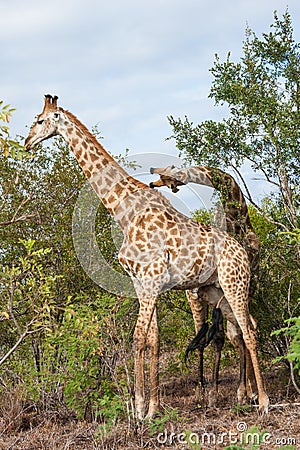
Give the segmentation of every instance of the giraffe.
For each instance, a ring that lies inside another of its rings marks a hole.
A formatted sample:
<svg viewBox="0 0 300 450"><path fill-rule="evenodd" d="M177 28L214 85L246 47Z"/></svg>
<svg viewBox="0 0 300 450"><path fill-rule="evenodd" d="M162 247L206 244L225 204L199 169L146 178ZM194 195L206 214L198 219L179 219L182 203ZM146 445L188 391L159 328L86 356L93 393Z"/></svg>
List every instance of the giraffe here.
<svg viewBox="0 0 300 450"><path fill-rule="evenodd" d="M224 209L226 224L226 231L239 240L247 250L251 267L256 261L256 256L259 250L260 245L259 240L253 229L249 216L247 204L243 193L234 178L229 174L218 168L214 168L206 166L194 166L186 168L178 168L174 166L170 166L165 168L151 168L149 172L160 175L160 179L149 184L151 188L165 186L170 188L175 193L179 191L178 187L190 183L194 183L213 187L220 192L220 200Z"/></svg>
<svg viewBox="0 0 300 450"><path fill-rule="evenodd" d="M178 186L194 183L213 187L219 191L220 199L225 215L225 221L226 231L237 239L247 251L252 274L257 269L260 244L249 217L247 204L244 196L239 186L233 177L220 169L206 166L194 166L186 168L178 168L174 166L169 166L165 168L151 168L149 172L161 176L158 180L150 183L151 188L166 186L175 193L179 191ZM207 305L203 298L202 288L195 292L191 291L186 292L187 298L192 310L195 325L196 337L189 346L187 353L199 347L199 372L200 384L204 390L203 364L203 357L204 347L208 344L206 334L209 330L207 326ZM239 353L241 358L240 367L240 383L238 391L238 401L243 402L247 396L253 399L256 390L254 374L248 352L245 353L244 344L240 332L229 321L227 329L227 336ZM213 328L216 333L209 338L213 340L215 353L214 358L212 384L213 388L209 393L209 405L215 404L218 391L218 377L221 353L224 343L224 330L221 316L214 322Z"/></svg>
<svg viewBox="0 0 300 450"><path fill-rule="evenodd" d="M184 290L206 286L210 301L217 302L224 293L228 304L228 315L231 321L239 325L253 364L258 390L260 412L264 413L268 411L269 400L265 388L258 360L256 334L248 311L249 265L247 255L244 249L234 238L222 231L196 222L176 210L164 196L131 176L121 167L88 130L73 114L57 105L58 96L46 95L43 111L37 117L25 141L25 148L29 151L37 144L55 135L62 136L71 149L95 192L123 231L124 238L118 254L119 261L132 279L139 302L139 310L133 337L135 413L138 421L153 418L159 409L159 336L156 307L158 295L169 288ZM145 387L145 350L148 345L150 350L149 389L149 402L146 402Z"/></svg>

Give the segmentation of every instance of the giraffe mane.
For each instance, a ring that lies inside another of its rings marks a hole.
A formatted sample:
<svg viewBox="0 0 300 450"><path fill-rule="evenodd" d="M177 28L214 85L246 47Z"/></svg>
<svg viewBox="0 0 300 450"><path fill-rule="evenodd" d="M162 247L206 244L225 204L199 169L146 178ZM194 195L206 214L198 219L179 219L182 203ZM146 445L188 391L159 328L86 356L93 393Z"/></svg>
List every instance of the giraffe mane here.
<svg viewBox="0 0 300 450"><path fill-rule="evenodd" d="M97 148L103 153L105 153L105 155L109 160L114 161L114 159L104 148L99 142L97 139L81 121L72 113L71 112L60 107L59 110L66 114L66 116L70 118L72 121L74 123L81 129L85 136L87 136L96 148Z"/></svg>
<svg viewBox="0 0 300 450"><path fill-rule="evenodd" d="M99 142L97 139L81 121L72 113L71 112L60 107L59 110L63 112L66 116L70 118L71 120L83 133L92 143L100 152L106 156L108 160L116 162L114 158L109 154ZM128 178L134 180L136 186L149 189L148 185L138 180L130 175L129 174Z"/></svg>

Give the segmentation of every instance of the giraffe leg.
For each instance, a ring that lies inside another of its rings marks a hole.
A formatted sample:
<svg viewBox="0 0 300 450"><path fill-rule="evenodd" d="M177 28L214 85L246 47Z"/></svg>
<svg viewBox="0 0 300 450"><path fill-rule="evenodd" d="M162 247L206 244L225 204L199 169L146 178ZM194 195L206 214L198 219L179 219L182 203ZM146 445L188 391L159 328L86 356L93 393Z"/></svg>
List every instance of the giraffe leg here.
<svg viewBox="0 0 300 450"><path fill-rule="evenodd" d="M249 351L246 348L246 386L247 396L250 400L253 399L257 398L257 391L258 393L257 387L254 370Z"/></svg>
<svg viewBox="0 0 300 450"><path fill-rule="evenodd" d="M196 336L207 319L208 313L208 307L204 297L201 294L201 290L195 290L193 291L186 291L186 295L192 312L194 323L195 330ZM204 371L204 357L205 339L202 345L199 346L199 384L195 394L197 403L202 403L205 388Z"/></svg>
<svg viewBox="0 0 300 450"><path fill-rule="evenodd" d="M145 403L145 371L144 367L145 363L145 353L148 333L154 312L156 303L156 298L143 298L140 302L140 309L134 333L134 362L135 384L135 400L136 416L138 420L143 421L145 417L146 406ZM153 329L156 328L154 324ZM158 353L157 358L158 360Z"/></svg>
<svg viewBox="0 0 300 450"><path fill-rule="evenodd" d="M201 294L201 290L189 290L187 291L186 292L186 296L192 312L196 334L198 333L201 328L203 324L207 319L207 303L205 298Z"/></svg>
<svg viewBox="0 0 300 450"><path fill-rule="evenodd" d="M228 338L238 352L240 356L240 378L238 390L237 395L238 402L242 404L246 401L246 397L251 400L257 397L257 387L252 363L250 354L248 350L245 345L241 332L238 326L228 321L227 328L227 333ZM230 327L233 329L230 332Z"/></svg>
<svg viewBox="0 0 300 450"><path fill-rule="evenodd" d="M249 329L243 331L243 335L246 346L249 352L255 376L258 392L259 412L263 414L268 412L269 399L266 393L262 376L259 364L257 349L256 334L253 330Z"/></svg>
<svg viewBox="0 0 300 450"><path fill-rule="evenodd" d="M256 386L254 373L252 367L251 357L246 347L243 339L242 332L236 320L232 310L225 297L220 306L223 315L227 320L227 331L226 333L228 338L238 352L240 357L240 376L237 397L239 403L243 403L246 396L246 388L248 393L248 385L251 381L252 386ZM222 289L212 286L204 288L207 298L207 302L213 307L215 307L223 293ZM215 356L215 360L214 364L216 365L215 374L217 369L217 359L219 355L216 352ZM245 384L247 379L247 385Z"/></svg>
<svg viewBox="0 0 300 450"><path fill-rule="evenodd" d="M246 383L247 395L249 399L253 399L258 396L257 395L257 387L253 366L251 359L251 357L248 350L246 348ZM253 318L250 313L250 318L254 329L256 332L257 328L257 324L254 318Z"/></svg>
<svg viewBox="0 0 300 450"><path fill-rule="evenodd" d="M147 343L150 347L150 390L149 405L148 412L146 418L152 419L158 411L159 407L159 344L160 346L159 337L159 331L157 321L157 312L155 307L148 333Z"/></svg>
<svg viewBox="0 0 300 450"><path fill-rule="evenodd" d="M242 333L237 324L229 321L227 323L227 336L230 341L236 350L239 354L240 358L240 374L239 385L237 393L237 397L238 403L243 404L246 400L246 351L245 344L243 340Z"/></svg>
<svg viewBox="0 0 300 450"><path fill-rule="evenodd" d="M258 356L256 333L256 327L249 311L249 291L250 273L248 257L245 250L238 246L232 241L228 240L227 246L224 246L221 256L218 263L218 281L224 293L226 299L230 307L235 320L240 327L246 348L249 352L252 364L258 391L259 413L268 413L269 399L265 390L262 374L260 368Z"/></svg>
<svg viewBox="0 0 300 450"><path fill-rule="evenodd" d="M257 344L256 333L251 320L247 302L246 300L241 300L237 302L233 298L230 302L230 297L226 296L227 299L231 307L237 321L241 329L243 337L245 344L250 356L252 364L258 391L259 412L263 414L268 412L269 400L265 390L263 379L260 368L258 357Z"/></svg>

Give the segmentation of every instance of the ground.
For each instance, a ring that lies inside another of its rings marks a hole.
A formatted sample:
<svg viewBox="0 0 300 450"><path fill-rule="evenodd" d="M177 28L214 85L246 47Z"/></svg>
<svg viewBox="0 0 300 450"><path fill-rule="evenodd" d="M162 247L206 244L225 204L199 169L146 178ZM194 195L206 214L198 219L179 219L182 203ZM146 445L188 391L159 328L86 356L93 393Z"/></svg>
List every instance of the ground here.
<svg viewBox="0 0 300 450"><path fill-rule="evenodd" d="M74 417L58 415L39 415L34 411L20 411L18 425L0 422L0 450L88 450L163 449L167 449L214 450L221 450L230 445L236 445L235 449L300 449L300 397L289 382L288 372L282 367L265 369L265 377L271 402L269 414L262 417L258 416L256 407L243 409L235 404L235 396L237 388L237 369L226 367L221 374L218 404L216 408L197 408L194 395L197 383L195 376L190 373L167 380L162 379L161 386L162 414L151 424L147 423L136 428L130 418L124 418L104 433L99 423L78 422ZM259 441L261 446L254 447Z"/></svg>

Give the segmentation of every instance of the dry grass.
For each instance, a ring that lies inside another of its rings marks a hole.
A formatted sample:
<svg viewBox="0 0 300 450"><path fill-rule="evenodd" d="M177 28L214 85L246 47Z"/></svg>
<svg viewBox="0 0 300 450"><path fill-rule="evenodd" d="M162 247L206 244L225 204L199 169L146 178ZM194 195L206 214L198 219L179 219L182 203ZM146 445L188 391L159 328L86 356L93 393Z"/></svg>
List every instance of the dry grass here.
<svg viewBox="0 0 300 450"><path fill-rule="evenodd" d="M145 424L137 428L125 418L105 433L99 423L78 422L64 411L60 415L58 411L46 414L38 413L34 406L24 405L21 391L11 392L6 399L1 399L0 449L7 450L112 450L153 448L158 449L170 448L179 449L223 449L228 442L229 433L235 436L241 423L248 429L256 427L270 434L267 443L261 445L259 449L280 449L279 440L284 444L288 444L288 439L295 439L300 449L300 425L299 408L296 404L300 401L293 389L287 382L287 373L282 369L274 369L266 374L268 389L271 399L271 405L278 405L266 416L259 418L256 407L248 411L234 407L235 395L237 387L237 375L233 369L226 369L223 373L220 381L218 406L212 409L204 408L199 409L195 408L194 396L196 381L191 374L162 382L162 416L153 425ZM169 413L174 410L178 412L177 416L165 421ZM204 441L208 435L216 437L216 443ZM200 445L191 446L198 435ZM193 440L189 443L188 433L193 433ZM165 434L160 436L160 424ZM219 443L223 433L225 443Z"/></svg>

